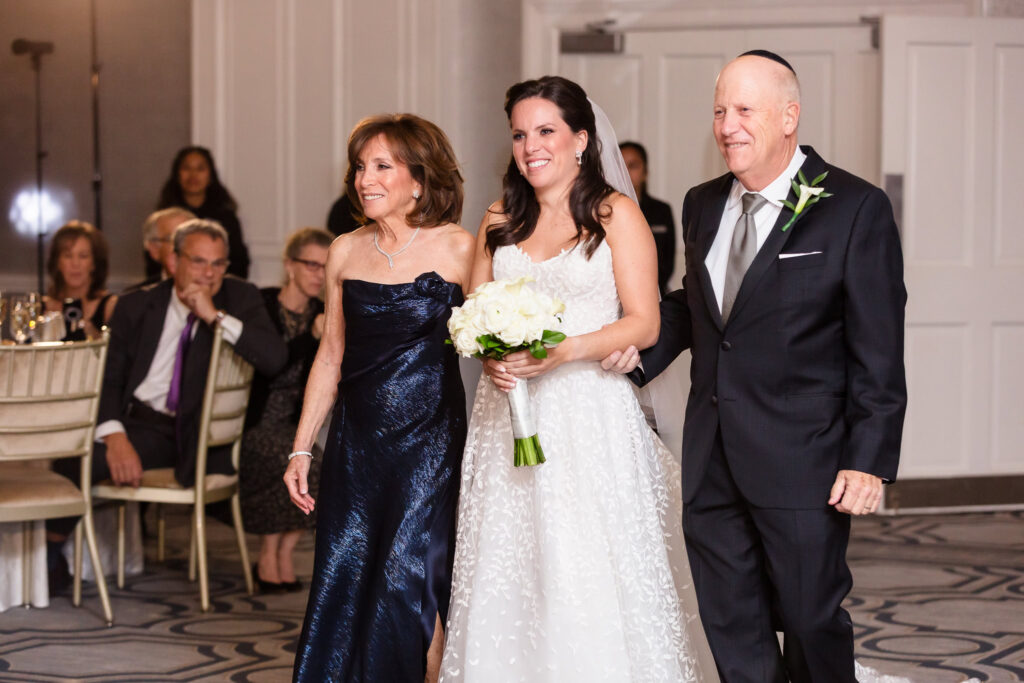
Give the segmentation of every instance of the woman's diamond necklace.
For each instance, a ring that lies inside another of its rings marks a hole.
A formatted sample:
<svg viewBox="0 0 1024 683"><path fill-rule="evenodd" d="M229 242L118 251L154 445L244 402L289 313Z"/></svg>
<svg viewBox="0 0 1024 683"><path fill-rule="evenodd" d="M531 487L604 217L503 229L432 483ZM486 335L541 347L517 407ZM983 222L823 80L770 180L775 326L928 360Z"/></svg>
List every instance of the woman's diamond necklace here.
<svg viewBox="0 0 1024 683"><path fill-rule="evenodd" d="M419 225L414 231L412 235L405 245L396 251L392 253L387 252L381 248L378 242L379 229L375 229L373 240L373 244L378 252L387 258L389 265L389 269L394 269L394 264L393 259L407 249L415 239L421 228Z"/></svg>

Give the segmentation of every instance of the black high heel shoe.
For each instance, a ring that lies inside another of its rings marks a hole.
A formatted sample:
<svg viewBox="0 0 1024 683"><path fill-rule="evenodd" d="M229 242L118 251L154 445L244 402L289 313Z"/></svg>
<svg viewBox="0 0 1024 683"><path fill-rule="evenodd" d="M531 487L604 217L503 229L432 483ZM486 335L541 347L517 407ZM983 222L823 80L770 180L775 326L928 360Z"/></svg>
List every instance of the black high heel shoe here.
<svg viewBox="0 0 1024 683"><path fill-rule="evenodd" d="M294 592L300 591L303 587L302 581L296 578L296 580L289 582L281 582L281 586L284 591L289 593Z"/></svg>
<svg viewBox="0 0 1024 683"><path fill-rule="evenodd" d="M252 574L254 581L258 587L260 592L264 594L270 594L281 593L285 591L285 584L278 582L266 581L259 577L258 563L254 563L252 567Z"/></svg>

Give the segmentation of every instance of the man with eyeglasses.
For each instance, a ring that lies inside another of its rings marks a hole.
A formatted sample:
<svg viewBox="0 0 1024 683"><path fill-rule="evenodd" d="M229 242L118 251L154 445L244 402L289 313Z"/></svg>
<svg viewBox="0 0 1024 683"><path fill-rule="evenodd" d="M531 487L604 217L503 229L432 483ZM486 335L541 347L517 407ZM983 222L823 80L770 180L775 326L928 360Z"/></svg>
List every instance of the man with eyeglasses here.
<svg viewBox="0 0 1024 683"><path fill-rule="evenodd" d="M173 234L177 227L186 221L197 218L192 212L180 207L173 207L152 212L143 223L142 233L146 273L146 279L127 288L123 293L134 291L159 282L171 276L168 263L173 252Z"/></svg>
<svg viewBox="0 0 1024 683"><path fill-rule="evenodd" d="M195 482L195 451L198 440L199 416L215 326L222 326L225 340L260 373L272 376L281 370L287 361L287 347L271 322L258 289L249 282L225 275L228 265L228 239L225 230L213 220L193 219L180 224L173 234L173 250L166 264L171 276L158 284L121 296L110 323L111 335L99 410L93 466L93 482L110 479L117 485L140 486L144 469L174 467L177 481L187 487ZM233 473L228 446L209 450L208 472ZM75 519L52 520L50 540L56 544L72 530ZM57 461L55 470L62 464L79 465L70 459Z"/></svg>

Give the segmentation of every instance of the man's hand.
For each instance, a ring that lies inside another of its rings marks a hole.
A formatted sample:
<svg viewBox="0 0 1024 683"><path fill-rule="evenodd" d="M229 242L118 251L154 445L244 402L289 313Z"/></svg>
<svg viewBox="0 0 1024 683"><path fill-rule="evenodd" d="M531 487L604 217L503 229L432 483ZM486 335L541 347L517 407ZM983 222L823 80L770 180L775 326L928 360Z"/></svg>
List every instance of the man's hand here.
<svg viewBox="0 0 1024 683"><path fill-rule="evenodd" d="M614 351L601 362L602 369L621 374L627 374L636 368L640 359L638 349L631 345L624 350L618 350Z"/></svg>
<svg viewBox="0 0 1024 683"><path fill-rule="evenodd" d="M106 460L111 473L111 479L117 485L125 485L136 487L140 486L143 470L139 456L125 433L119 432L108 435L103 439L106 445Z"/></svg>
<svg viewBox="0 0 1024 683"><path fill-rule="evenodd" d="M290 459L283 478L288 490L292 502L308 516L313 510L316 502L308 493L308 475L311 463L311 457L301 454Z"/></svg>
<svg viewBox="0 0 1024 683"><path fill-rule="evenodd" d="M883 489L882 479L870 474L853 470L840 470L832 488L828 504L834 506L837 511L847 514L858 515L870 514L875 512L881 500Z"/></svg>
<svg viewBox="0 0 1024 683"><path fill-rule="evenodd" d="M184 304L200 319L204 321L207 325L212 325L216 318L217 308L213 303L209 288L198 284L192 283L179 293L179 297Z"/></svg>

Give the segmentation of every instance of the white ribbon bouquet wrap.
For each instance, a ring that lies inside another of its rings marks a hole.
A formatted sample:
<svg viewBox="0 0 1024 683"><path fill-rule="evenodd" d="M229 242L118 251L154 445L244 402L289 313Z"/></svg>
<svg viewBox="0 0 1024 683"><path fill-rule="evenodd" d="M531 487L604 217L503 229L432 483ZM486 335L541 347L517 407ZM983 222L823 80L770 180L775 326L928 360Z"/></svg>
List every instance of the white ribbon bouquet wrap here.
<svg viewBox="0 0 1024 683"><path fill-rule="evenodd" d="M452 343L459 354L465 357L501 359L513 352L527 350L536 358L546 358L548 350L566 338L560 330L564 304L557 299L536 291L527 285L533 278L525 276L515 279L506 279L483 283L470 294L462 306L453 308L448 327ZM518 379L514 388L508 394L514 442L514 466L536 466L545 462L530 404L526 379Z"/></svg>

